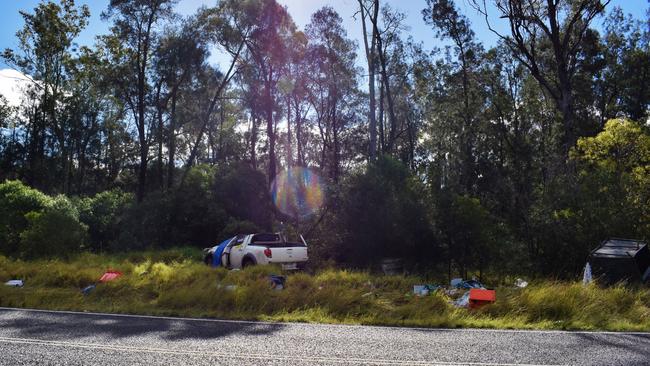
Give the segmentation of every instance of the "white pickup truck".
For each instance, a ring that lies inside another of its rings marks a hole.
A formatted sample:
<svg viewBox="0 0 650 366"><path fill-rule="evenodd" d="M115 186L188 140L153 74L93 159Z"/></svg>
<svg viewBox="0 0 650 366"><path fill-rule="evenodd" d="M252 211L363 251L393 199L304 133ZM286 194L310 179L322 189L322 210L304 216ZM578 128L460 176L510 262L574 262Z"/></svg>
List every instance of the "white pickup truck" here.
<svg viewBox="0 0 650 366"><path fill-rule="evenodd" d="M303 266L308 259L307 244L302 235L300 236L301 242L291 242L287 241L285 236L279 233L260 233L256 234L251 234L239 235L224 241L218 245L204 249L204 262L215 267L220 266L233 269L240 269L249 265L277 263L282 265L283 269L297 269Z"/></svg>

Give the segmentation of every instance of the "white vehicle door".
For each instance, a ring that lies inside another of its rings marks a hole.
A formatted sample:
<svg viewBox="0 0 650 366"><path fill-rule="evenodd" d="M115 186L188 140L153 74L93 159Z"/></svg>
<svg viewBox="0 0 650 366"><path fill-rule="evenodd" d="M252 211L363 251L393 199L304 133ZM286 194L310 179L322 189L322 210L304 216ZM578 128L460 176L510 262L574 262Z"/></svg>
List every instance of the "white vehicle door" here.
<svg viewBox="0 0 650 366"><path fill-rule="evenodd" d="M232 244L229 254L230 260L230 268L241 268L242 260L246 253L246 249L247 245L250 240L251 235L247 235L241 242L238 240Z"/></svg>

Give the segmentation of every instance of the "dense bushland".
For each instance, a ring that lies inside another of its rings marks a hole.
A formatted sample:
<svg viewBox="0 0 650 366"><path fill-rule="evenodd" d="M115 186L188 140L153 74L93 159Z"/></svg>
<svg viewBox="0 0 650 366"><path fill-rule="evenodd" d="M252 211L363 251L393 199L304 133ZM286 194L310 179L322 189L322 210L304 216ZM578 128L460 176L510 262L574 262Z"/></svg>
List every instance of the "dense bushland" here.
<svg viewBox="0 0 650 366"><path fill-rule="evenodd" d="M140 205L136 203L132 194L116 189L87 197L48 196L17 181L8 181L0 185L0 220L1 254L19 258L64 257L83 251L114 253L145 249L162 249L180 245L203 248L235 233L274 230L305 234L310 242L311 265L318 267L334 262L344 266L375 268L383 258L402 258L408 270L420 273L442 273L448 276L501 276L510 274L535 273L540 276L551 272L557 277L571 277L579 272L590 249L608 236L648 237L649 175L650 137L645 127L627 120L610 120L602 133L594 137L580 139L571 155L579 180L569 183L573 194L561 188L551 194L557 201L550 208L545 201L537 202L532 212L526 237L488 201L466 195L459 195L431 184L430 177L414 175L401 163L389 157L381 157L376 162L354 172L337 186L328 188L325 206L306 220L294 220L276 210L266 185L264 174L244 164L215 166L199 165L189 171L184 185L175 190L151 192Z"/></svg>
<svg viewBox="0 0 650 366"><path fill-rule="evenodd" d="M340 14L330 5L317 10L303 28L294 23L289 8L273 0L218 0L181 17L177 0L110 1L102 6L63 0L39 2L34 9L20 12L23 22L10 49L2 50L0 60L14 70L1 70L21 93L0 101L0 253L12 258L67 257L80 252L113 253L187 245L200 249L237 232L283 230L307 235L313 264L375 268L383 258L400 258L410 272L485 277L522 273L558 278L573 278L582 268L589 250L611 235L650 240L650 87L650 29L642 12L627 16L621 9L597 0L540 2L468 0L469 10L490 12L485 18L507 23L499 43L486 46L456 1L422 0L421 22L431 27L430 38L418 43L409 37L406 22L421 21L382 0L354 1L355 14ZM324 204L305 217L295 218L275 208L271 191L278 174L295 169L309 169L323 181ZM78 46L78 37L92 19L91 10L109 24L92 45ZM344 20L352 16L364 39L357 43Z"/></svg>

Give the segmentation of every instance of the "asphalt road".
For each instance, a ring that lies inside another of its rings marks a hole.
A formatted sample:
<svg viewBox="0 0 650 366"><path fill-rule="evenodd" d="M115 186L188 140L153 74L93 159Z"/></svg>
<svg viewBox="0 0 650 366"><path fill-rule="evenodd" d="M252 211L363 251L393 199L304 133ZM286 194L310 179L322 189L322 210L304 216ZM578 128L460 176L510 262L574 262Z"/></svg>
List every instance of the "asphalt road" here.
<svg viewBox="0 0 650 366"><path fill-rule="evenodd" d="M250 322L149 317L86 313L56 312L0 308L0 365L219 365L650 365L650 333L639 333L460 330Z"/></svg>

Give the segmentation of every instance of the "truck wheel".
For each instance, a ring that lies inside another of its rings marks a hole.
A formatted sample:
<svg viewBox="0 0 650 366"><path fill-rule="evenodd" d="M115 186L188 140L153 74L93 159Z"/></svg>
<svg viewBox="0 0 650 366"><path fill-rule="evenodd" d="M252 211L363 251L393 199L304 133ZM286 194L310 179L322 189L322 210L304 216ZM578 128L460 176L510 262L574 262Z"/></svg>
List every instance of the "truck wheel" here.
<svg viewBox="0 0 650 366"><path fill-rule="evenodd" d="M255 264L254 261L249 258L244 258L242 261L242 268L247 268L245 267L251 266Z"/></svg>

